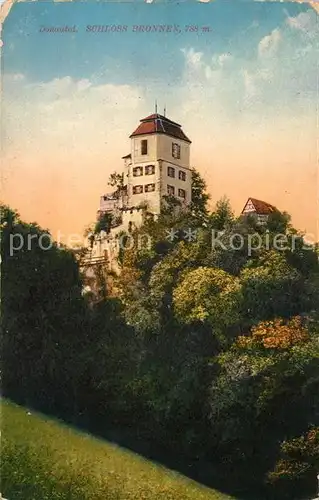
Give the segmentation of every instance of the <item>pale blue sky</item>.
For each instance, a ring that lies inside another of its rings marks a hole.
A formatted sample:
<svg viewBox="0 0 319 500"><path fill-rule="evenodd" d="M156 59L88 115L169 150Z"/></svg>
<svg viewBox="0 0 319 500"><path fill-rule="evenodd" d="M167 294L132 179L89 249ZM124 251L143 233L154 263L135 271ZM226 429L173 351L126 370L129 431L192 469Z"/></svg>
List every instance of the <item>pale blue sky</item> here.
<svg viewBox="0 0 319 500"><path fill-rule="evenodd" d="M279 3L217 0L212 3L204 4L193 3L167 4L155 3L147 5L143 2L126 3L80 2L53 3L49 1L17 3L4 24L3 36L5 43L3 58L5 73L23 73L30 81L39 80L46 81L68 75L77 79L94 77L106 79L113 83L122 82L124 78L130 82L140 80L146 77L167 81L166 71L169 67L171 80L177 79L183 70L183 58L178 48L191 47L200 52L208 50L217 53L231 52L235 58L250 59L255 57L255 49L261 39L284 22L288 15L294 17L310 8L306 5L287 3ZM183 26L193 23L202 26L210 26L212 30L211 34L182 33L181 35L138 33L93 34L85 33L86 24L176 24ZM62 26L66 24L78 26L79 33L73 35L67 34L51 35L39 33L40 26ZM101 76L101 65L105 71Z"/></svg>
<svg viewBox="0 0 319 500"><path fill-rule="evenodd" d="M139 86L153 90L147 94L152 101L163 94L167 94L168 104L172 105L178 91L185 78L185 60L187 54L201 54L201 63L207 67L206 75L200 83L205 86L210 84L209 71L214 71L213 58L225 54L231 55L232 65L228 65L228 79L237 79L238 85L235 98L242 97L249 84L250 73L258 71L260 66L259 44L264 37L274 35L273 39L269 40L269 53L282 61L283 69L277 68L277 82L264 87L263 104L275 106L280 102L288 107L296 95L315 96L316 80L314 39L310 38L305 31L287 28L287 20L308 14L312 19L312 31L317 15L306 4L217 0L212 3L202 4L191 2L146 4L142 2L127 3L79 2L53 3L49 1L19 3L14 6L5 22L2 36L4 40L3 63L4 74L19 74L24 76L24 82L47 82L67 76L75 80L88 79L92 85L109 84L119 85L124 84ZM135 24L178 24L182 29L182 34L132 33L131 26ZM86 33L87 24L128 24L128 33ZM77 25L78 33L53 34L39 33L40 26L61 26L66 25ZM225 80L224 89L223 106L234 111L233 84L230 93ZM186 33L183 28L191 23L212 28L210 33ZM276 29L285 28L285 44L275 37ZM296 55L296 49L300 51L301 44L310 48L304 59Z"/></svg>

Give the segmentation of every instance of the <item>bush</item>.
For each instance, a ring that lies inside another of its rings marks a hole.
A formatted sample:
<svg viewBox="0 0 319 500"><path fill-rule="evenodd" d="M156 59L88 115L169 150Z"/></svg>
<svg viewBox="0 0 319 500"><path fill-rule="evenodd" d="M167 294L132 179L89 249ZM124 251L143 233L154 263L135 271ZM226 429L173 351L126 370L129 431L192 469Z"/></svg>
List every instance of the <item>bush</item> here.
<svg viewBox="0 0 319 500"><path fill-rule="evenodd" d="M306 494L310 496L316 494L317 476L319 469L319 427L310 429L306 434L288 441L284 441L281 445L281 456L273 471L269 473L268 477L269 483L275 486L278 498L297 499Z"/></svg>

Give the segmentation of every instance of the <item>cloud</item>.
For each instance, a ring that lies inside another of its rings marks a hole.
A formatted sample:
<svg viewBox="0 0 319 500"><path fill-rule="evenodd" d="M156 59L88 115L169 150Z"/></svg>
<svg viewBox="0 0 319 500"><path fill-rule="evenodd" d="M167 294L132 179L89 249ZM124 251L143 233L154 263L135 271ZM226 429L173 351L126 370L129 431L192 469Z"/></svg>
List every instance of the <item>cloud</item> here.
<svg viewBox="0 0 319 500"><path fill-rule="evenodd" d="M119 134L128 110L138 110L144 102L143 90L126 84L118 85L107 83L95 85L88 79L74 79L69 76L62 78L56 78L47 82L29 82L17 75L5 75L2 103L5 128L4 133L4 146L12 145L19 149L24 148L29 149L39 146L39 141L54 149L94 147L94 144L104 145L111 136L114 128Z"/></svg>
<svg viewBox="0 0 319 500"><path fill-rule="evenodd" d="M279 44L281 40L281 34L280 29L276 28L268 35L261 39L258 46L258 53L260 57L270 56L271 58L275 54L278 48Z"/></svg>
<svg viewBox="0 0 319 500"><path fill-rule="evenodd" d="M225 53L215 54L210 57L205 57L204 53L197 51L192 47L188 49L180 49L184 55L186 67L186 74L187 72L191 78L192 75L196 78L207 80L220 80L223 70L227 69L233 60L233 56L229 53Z"/></svg>
<svg viewBox="0 0 319 500"><path fill-rule="evenodd" d="M256 79L254 75L250 73L245 69L242 71L242 75L244 80L244 84L246 92L246 97L251 97L255 95L256 95L257 91L256 83Z"/></svg>
<svg viewBox="0 0 319 500"><path fill-rule="evenodd" d="M229 53L223 53L219 55L217 59L219 65L222 66L223 66L228 63L232 60L232 55Z"/></svg>
<svg viewBox="0 0 319 500"><path fill-rule="evenodd" d="M303 12L299 14L295 17L288 16L286 20L287 25L292 29L300 31L310 38L314 38L319 33L318 15L312 10L308 10L307 12Z"/></svg>
<svg viewBox="0 0 319 500"><path fill-rule="evenodd" d="M24 75L20 73L17 73L12 75L12 79L15 81L21 81L25 79L25 76Z"/></svg>
<svg viewBox="0 0 319 500"><path fill-rule="evenodd" d="M203 121L205 114L213 114L223 120L240 120L261 116L272 119L277 114L288 116L314 115L317 90L317 56L315 39L312 34L318 30L317 14L311 9L293 18L286 13L287 18L279 25L255 42L251 43L249 39L243 40L238 49L234 46L232 53L225 50L219 52L199 50L194 44L191 48L183 51L185 61L184 74L181 82L184 87L183 98L185 117L190 113L196 114L199 120Z"/></svg>
<svg viewBox="0 0 319 500"><path fill-rule="evenodd" d="M201 67L202 63L203 53L201 52L196 52L193 48L187 49L181 49L181 50L185 57L186 64L191 67L196 68L197 68Z"/></svg>
<svg viewBox="0 0 319 500"><path fill-rule="evenodd" d="M4 78L6 78L7 82L20 82L24 80L25 80L25 75L24 75L20 73L8 73L6 74L5 74Z"/></svg>
<svg viewBox="0 0 319 500"><path fill-rule="evenodd" d="M254 72L250 72L244 69L242 72L246 94L245 92L245 99L249 99L257 95L261 96L263 92L263 84L266 83L269 85L272 82L273 74L270 68L265 67L258 69Z"/></svg>
<svg viewBox="0 0 319 500"><path fill-rule="evenodd" d="M207 80L209 80L214 77L214 72L211 67L212 66L206 65L205 70L205 76Z"/></svg>
<svg viewBox="0 0 319 500"><path fill-rule="evenodd" d="M95 85L88 79L76 80L67 75L66 77L54 79L46 83L39 83L31 84L27 87L32 94L34 91L40 92L40 100L45 103L49 100L57 110L62 111L62 104L69 106L70 111L74 111L75 120L79 112L81 105L90 106L98 103L104 109L108 108L125 109L128 107L135 109L139 103L140 93L138 89L129 85L117 85L105 83L106 84Z"/></svg>

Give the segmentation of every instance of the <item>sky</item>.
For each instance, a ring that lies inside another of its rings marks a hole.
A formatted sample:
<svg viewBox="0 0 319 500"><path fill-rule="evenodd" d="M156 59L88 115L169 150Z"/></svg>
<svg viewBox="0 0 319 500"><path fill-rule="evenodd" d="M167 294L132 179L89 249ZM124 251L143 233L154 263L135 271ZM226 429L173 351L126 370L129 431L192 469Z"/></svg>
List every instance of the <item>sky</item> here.
<svg viewBox="0 0 319 500"><path fill-rule="evenodd" d="M160 113L166 105L168 117L182 124L184 132L191 140L191 163L206 179L212 205L224 195L228 196L236 213L240 213L248 197L259 198L289 212L296 227L308 233L308 240L319 240L317 222L318 174L317 170L318 62L318 14L306 3L216 0L212 3L107 3L88 1L84 3L21 2L13 5L4 23L2 34L2 151L3 165L2 184L3 200L19 211L23 219L37 222L54 234L82 234L85 227L95 219L100 196L111 189L107 184L110 173L123 167L121 158L131 150L129 136L142 118L153 112L156 99ZM178 33L149 33L133 32L133 25L178 25ZM96 33L87 31L87 25L127 25L127 31ZM40 31L49 27L67 26L77 28L77 33L52 33ZM190 26L197 26L198 31L188 31Z"/></svg>

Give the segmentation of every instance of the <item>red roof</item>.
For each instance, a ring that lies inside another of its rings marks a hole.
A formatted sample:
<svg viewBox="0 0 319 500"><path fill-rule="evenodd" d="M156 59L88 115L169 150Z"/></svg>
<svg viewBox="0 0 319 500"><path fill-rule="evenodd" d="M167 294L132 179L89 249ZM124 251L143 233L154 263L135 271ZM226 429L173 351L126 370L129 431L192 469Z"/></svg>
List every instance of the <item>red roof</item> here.
<svg viewBox="0 0 319 500"><path fill-rule="evenodd" d="M244 208L242 212L243 213L248 202L251 201L255 209L255 212L259 215L268 215L276 211L278 209L272 205L267 202L262 201L254 198L249 198L246 203Z"/></svg>
<svg viewBox="0 0 319 500"><path fill-rule="evenodd" d="M169 119L165 116L156 113L151 115L141 120L141 122L144 121L151 121L157 119L155 118L160 119L165 120L165 121L175 125L176 126L181 127L181 125L176 122L173 121Z"/></svg>
<svg viewBox="0 0 319 500"><path fill-rule="evenodd" d="M171 136L185 141L191 143L189 139L184 133L179 124L169 119L162 115L158 114L153 114L141 120L140 119L140 124L130 137L141 135L157 133Z"/></svg>

